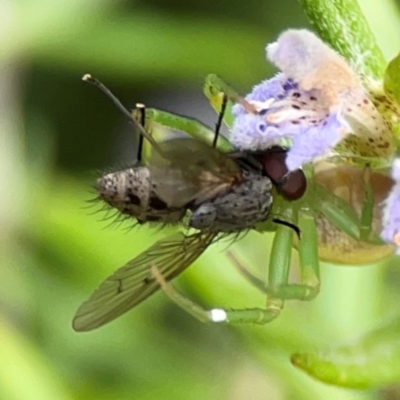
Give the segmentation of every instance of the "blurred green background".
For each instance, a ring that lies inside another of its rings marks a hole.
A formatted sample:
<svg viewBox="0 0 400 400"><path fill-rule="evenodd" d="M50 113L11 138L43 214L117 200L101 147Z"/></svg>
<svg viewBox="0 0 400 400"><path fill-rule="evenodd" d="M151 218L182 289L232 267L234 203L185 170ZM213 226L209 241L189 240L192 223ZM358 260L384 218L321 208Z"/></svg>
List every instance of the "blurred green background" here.
<svg viewBox="0 0 400 400"><path fill-rule="evenodd" d="M339 389L322 384L294 369L289 360L291 352L337 342L354 337L397 311L399 275L396 264L351 268L322 265L322 294L312 303L288 302L282 315L270 325L233 327L202 324L171 303L163 293L158 293L136 309L101 329L85 334L76 334L71 327L71 319L77 308L106 276L167 233L141 228L128 232L108 226L84 201L92 198L91 185L95 176L92 172L129 160L134 156L135 138L126 121L103 95L79 78L89 72L107 84L129 108L137 102L198 118L212 126L216 119L201 92L205 74L216 72L243 93L273 72L264 60L264 46L284 28L309 26L296 0L204 1L200 2L151 0L0 0L0 400L161 399L193 400L214 399L232 400L325 399L396 399L397 387L364 392ZM211 249L175 282L177 286L206 306L247 307L264 305L265 298L240 277L224 256L225 243ZM387 57L393 56L400 47L400 14L395 1L365 0L361 3ZM268 236L252 233L231 248L250 265L265 274Z"/></svg>

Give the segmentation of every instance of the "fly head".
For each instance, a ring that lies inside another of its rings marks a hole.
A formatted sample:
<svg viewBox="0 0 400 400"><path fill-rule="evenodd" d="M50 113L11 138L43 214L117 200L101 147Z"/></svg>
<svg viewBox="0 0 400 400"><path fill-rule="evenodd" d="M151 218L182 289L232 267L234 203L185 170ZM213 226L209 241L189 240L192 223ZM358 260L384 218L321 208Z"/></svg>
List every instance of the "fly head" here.
<svg viewBox="0 0 400 400"><path fill-rule="evenodd" d="M278 146L274 146L266 151L258 154L255 157L262 165L265 174L269 177L276 187L279 192L288 200L299 200L304 194L307 187L307 181L304 172L300 169L294 171L289 173L286 164L286 160L287 150Z"/></svg>

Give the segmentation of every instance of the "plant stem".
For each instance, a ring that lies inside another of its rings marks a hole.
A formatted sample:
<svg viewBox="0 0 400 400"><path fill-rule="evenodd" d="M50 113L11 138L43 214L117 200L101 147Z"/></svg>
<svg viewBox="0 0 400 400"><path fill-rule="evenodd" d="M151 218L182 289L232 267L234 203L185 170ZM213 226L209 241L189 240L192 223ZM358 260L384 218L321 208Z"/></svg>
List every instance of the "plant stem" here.
<svg viewBox="0 0 400 400"><path fill-rule="evenodd" d="M382 78L386 63L383 55L356 0L299 0L299 1L311 23L320 36L325 41L352 63L355 68L361 73L376 79Z"/></svg>

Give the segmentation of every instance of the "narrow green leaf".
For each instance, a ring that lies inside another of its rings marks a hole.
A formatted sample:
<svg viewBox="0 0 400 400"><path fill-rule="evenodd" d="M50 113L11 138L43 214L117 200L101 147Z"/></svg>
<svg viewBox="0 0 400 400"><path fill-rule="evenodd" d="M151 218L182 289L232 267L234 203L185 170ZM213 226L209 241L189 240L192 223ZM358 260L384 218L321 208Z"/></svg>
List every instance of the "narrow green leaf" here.
<svg viewBox="0 0 400 400"><path fill-rule="evenodd" d="M291 360L293 364L315 378L326 383L349 388L365 389L385 386L400 381L400 316L386 324L366 334L358 340L332 349L318 352L302 353L297 353L292 356Z"/></svg>

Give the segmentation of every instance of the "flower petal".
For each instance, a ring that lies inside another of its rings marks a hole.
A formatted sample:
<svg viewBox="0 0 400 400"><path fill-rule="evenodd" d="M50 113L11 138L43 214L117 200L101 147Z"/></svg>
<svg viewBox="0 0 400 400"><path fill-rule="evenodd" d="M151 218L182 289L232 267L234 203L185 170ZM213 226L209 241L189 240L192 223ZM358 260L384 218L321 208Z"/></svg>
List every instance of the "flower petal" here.
<svg viewBox="0 0 400 400"><path fill-rule="evenodd" d="M341 120L337 117L339 116L334 114L325 120L323 124L312 127L302 134L294 137L292 144L287 154L286 160L286 164L289 171L293 171L300 168L304 164L322 157L325 158L329 156L327 152L335 146L342 139L342 133L345 129Z"/></svg>
<svg viewBox="0 0 400 400"><path fill-rule="evenodd" d="M359 87L359 82L356 75L345 59L323 42L313 33L307 30L287 30L281 34L276 42L267 46L266 50L268 59L282 71L285 76L294 80L304 91L315 89L320 90L328 107L340 104L340 96L352 89Z"/></svg>

